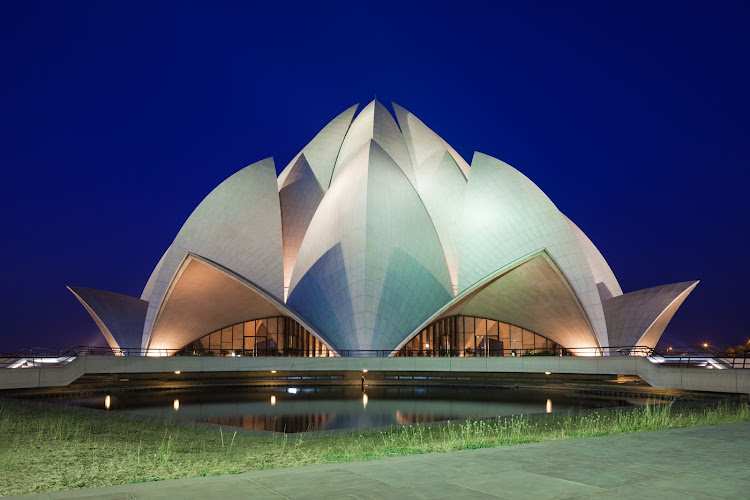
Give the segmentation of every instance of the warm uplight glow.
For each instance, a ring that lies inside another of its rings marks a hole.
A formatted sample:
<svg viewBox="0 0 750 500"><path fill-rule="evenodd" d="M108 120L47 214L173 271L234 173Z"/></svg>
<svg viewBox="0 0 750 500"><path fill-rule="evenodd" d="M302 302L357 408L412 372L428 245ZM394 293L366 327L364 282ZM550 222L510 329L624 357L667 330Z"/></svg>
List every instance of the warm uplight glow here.
<svg viewBox="0 0 750 500"><path fill-rule="evenodd" d="M176 370L174 373L178 375L182 372L180 370Z"/></svg>
<svg viewBox="0 0 750 500"><path fill-rule="evenodd" d="M429 349L430 345L429 347L429 343L426 343L425 346L426 349Z"/></svg>
<svg viewBox="0 0 750 500"><path fill-rule="evenodd" d="M594 348L579 348L574 351L576 355L581 356L591 357L592 356L600 356L601 354L598 349Z"/></svg>
<svg viewBox="0 0 750 500"><path fill-rule="evenodd" d="M551 413L552 411L552 403L550 399L547 399L546 402L546 413Z"/></svg>
<svg viewBox="0 0 750 500"><path fill-rule="evenodd" d="M236 355L237 354L233 351L231 354L232 357L235 357Z"/></svg>
<svg viewBox="0 0 750 500"><path fill-rule="evenodd" d="M274 395L272 395L270 399L270 402L272 406L275 406L276 404L276 396Z"/></svg>
<svg viewBox="0 0 750 500"><path fill-rule="evenodd" d="M668 349L667 350L671 352L673 348L672 347L668 347Z"/></svg>
<svg viewBox="0 0 750 500"><path fill-rule="evenodd" d="M271 370L271 373L274 374L278 371L275 370Z"/></svg>
<svg viewBox="0 0 750 500"><path fill-rule="evenodd" d="M701 345L705 348L706 348L708 347L708 343L705 343L705 342Z"/></svg>
<svg viewBox="0 0 750 500"><path fill-rule="evenodd" d="M367 394L363 394L362 400L363 408L365 410L368 403L368 398Z"/></svg>
<svg viewBox="0 0 750 500"><path fill-rule="evenodd" d="M178 412L180 405L179 399L175 399L173 403L173 409Z"/></svg>
<svg viewBox="0 0 750 500"><path fill-rule="evenodd" d="M105 398L104 405L106 410L110 409L111 401L110 395L106 395Z"/></svg>
<svg viewBox="0 0 750 500"><path fill-rule="evenodd" d="M547 371L545 371L545 375L551 375L551 372Z"/></svg>
<svg viewBox="0 0 750 500"><path fill-rule="evenodd" d="M363 369L362 371L363 373L367 373L368 371L368 369Z"/></svg>

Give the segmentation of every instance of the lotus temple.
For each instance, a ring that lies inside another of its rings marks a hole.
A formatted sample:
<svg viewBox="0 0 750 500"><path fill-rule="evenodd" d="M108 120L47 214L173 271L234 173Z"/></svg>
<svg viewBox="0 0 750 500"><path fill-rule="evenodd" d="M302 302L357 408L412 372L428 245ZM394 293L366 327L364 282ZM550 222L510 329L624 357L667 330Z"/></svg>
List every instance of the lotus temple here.
<svg viewBox="0 0 750 500"><path fill-rule="evenodd" d="M68 287L91 316L114 351L129 350L143 355L204 354L219 356L391 357L412 356L519 356L537 354L592 356L628 354L655 346L675 312L699 282L685 281L624 293L608 263L591 240L528 177L502 161L476 151L469 165L449 144L408 111L394 104L395 117L375 100L357 112L358 104L344 111L324 127L277 176L274 160L268 157L237 172L211 191L185 222L147 280L140 298L85 287Z"/></svg>

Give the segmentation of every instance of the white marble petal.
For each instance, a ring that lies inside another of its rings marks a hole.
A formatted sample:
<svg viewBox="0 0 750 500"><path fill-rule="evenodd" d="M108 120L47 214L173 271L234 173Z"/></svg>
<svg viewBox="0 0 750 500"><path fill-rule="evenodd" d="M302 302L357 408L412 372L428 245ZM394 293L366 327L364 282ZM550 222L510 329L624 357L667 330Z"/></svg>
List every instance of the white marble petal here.
<svg viewBox="0 0 750 500"><path fill-rule="evenodd" d="M394 118L380 102L374 100L364 108L355 119L346 135L340 150L333 175L332 180L336 177L349 162L353 156L359 152L361 148L373 140L386 152L405 174L412 184L416 183L414 173L404 139Z"/></svg>
<svg viewBox="0 0 750 500"><path fill-rule="evenodd" d="M596 284L583 251L576 236L565 218L547 196L532 182L517 170L502 161L480 153L475 153L466 190L460 249L459 293L481 281L494 272L525 256L541 250L546 250L575 292L587 315L600 345L605 346L609 344L604 316Z"/></svg>
<svg viewBox="0 0 750 500"><path fill-rule="evenodd" d="M283 301L283 251L280 207L273 159L269 158L253 164L232 175L211 192L198 206L184 224L166 254L153 287L144 326L144 348L148 347L153 325L159 314L165 295L179 267L189 252L202 256L240 275L270 295Z"/></svg>
<svg viewBox="0 0 750 500"><path fill-rule="evenodd" d="M607 326L610 337L610 346L642 346L655 347L669 322L680 306L697 285L699 281L689 281L653 287L632 292L605 300L603 304Z"/></svg>
<svg viewBox="0 0 750 500"><path fill-rule="evenodd" d="M394 103L394 108L409 152L415 175L417 191L427 210L440 240L449 270L454 296L458 293L459 243L461 223L466 185L466 179L461 168L456 162L455 151L447 149L447 144L412 114Z"/></svg>
<svg viewBox="0 0 750 500"><path fill-rule="evenodd" d="M278 178L278 189L282 188L287 177L300 156L304 155L310 167L323 190L327 190L340 149L359 104L355 104L341 113L324 127L287 166L280 174Z"/></svg>
<svg viewBox="0 0 750 500"><path fill-rule="evenodd" d="M314 216L300 250L290 286L288 304L315 325L340 350L392 349L415 327L450 299L451 287L444 256L427 212L412 185L390 155L374 141L370 141L355 154L334 180Z"/></svg>
<svg viewBox="0 0 750 500"><path fill-rule="evenodd" d="M622 290L619 283L606 260L594 244L576 224L566 217L566 219L573 230L583 251L590 268L598 289L599 294L602 301L614 297L622 295Z"/></svg>

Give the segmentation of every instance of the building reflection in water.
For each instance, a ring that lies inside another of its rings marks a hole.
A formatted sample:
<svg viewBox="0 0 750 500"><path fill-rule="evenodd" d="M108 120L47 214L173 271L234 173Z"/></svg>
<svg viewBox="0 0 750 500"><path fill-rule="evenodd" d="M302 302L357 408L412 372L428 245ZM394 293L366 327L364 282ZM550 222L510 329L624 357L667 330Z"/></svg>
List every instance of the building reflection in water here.
<svg viewBox="0 0 750 500"><path fill-rule="evenodd" d="M272 415L244 416L232 416L212 417L205 420L209 423L238 427L246 429L293 433L311 431L325 429L333 416L333 415L325 413L314 413L314 414L287 416L282 418Z"/></svg>
<svg viewBox="0 0 750 500"><path fill-rule="evenodd" d="M116 398L108 394L82 399L64 400L69 404L114 411L175 418L188 421L213 423L256 430L292 433L341 429L364 429L440 421L463 421L468 418L490 418L540 412L540 401L546 413L592 408L645 404L646 399L628 398L590 398L568 391L521 389L474 390L466 388L448 388L409 386L370 387L365 394L359 387L324 386L312 387L299 384L295 387L212 390L197 390L118 393Z"/></svg>

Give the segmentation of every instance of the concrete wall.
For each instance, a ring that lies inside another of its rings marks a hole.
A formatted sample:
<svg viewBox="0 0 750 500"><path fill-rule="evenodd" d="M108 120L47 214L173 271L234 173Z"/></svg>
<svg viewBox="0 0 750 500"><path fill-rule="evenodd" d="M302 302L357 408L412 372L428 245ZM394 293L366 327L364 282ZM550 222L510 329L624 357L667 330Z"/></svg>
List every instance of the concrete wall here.
<svg viewBox="0 0 750 500"><path fill-rule="evenodd" d="M362 371L438 372L543 373L613 375L637 375L655 388L750 394L750 370L712 370L697 368L666 367L655 364L643 357L540 357L432 358L317 358L283 357L133 357L83 356L62 367L0 369L0 389L66 386L85 374L168 373L178 371L185 373L249 371L309 371L313 372Z"/></svg>

